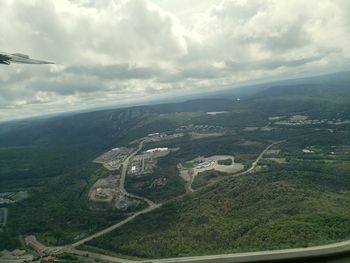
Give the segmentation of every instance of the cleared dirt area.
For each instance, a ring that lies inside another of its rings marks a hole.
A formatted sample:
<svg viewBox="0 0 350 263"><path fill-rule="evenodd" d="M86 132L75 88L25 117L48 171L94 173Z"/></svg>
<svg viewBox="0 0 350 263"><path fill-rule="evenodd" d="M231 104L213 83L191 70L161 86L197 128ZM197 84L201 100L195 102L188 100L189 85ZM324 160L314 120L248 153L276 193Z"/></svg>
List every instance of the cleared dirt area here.
<svg viewBox="0 0 350 263"><path fill-rule="evenodd" d="M186 169L185 170L181 164L178 165L179 173L180 177L186 182L185 187L186 193L192 193L193 191L192 187L191 186L193 182L193 178L194 179L190 170Z"/></svg>
<svg viewBox="0 0 350 263"><path fill-rule="evenodd" d="M186 183L185 188L187 193L193 193L192 184L196 176L200 173L211 170L215 170L221 172L229 174L233 174L242 171L245 167L240 163L234 163L234 156L228 155L214 155L216 156L204 157L200 156L194 159L183 164L178 164L179 172L179 176L183 178ZM225 164L218 164L221 162L219 161L227 163Z"/></svg>
<svg viewBox="0 0 350 263"><path fill-rule="evenodd" d="M186 169L181 169L180 167L180 177L182 177L184 181L188 182L189 181L191 180L191 176L190 171Z"/></svg>
<svg viewBox="0 0 350 263"><path fill-rule="evenodd" d="M210 170L215 170L226 173L235 173L240 171L244 169L244 165L237 163L234 162L234 156L226 155L214 155L216 156L204 157L199 157L191 161L194 165L193 170L193 176L195 176L199 173ZM222 165L218 163L218 161L223 160L228 160L226 159L230 159L232 160L232 164L228 165Z"/></svg>
<svg viewBox="0 0 350 263"><path fill-rule="evenodd" d="M219 111L215 112L208 112L205 114L210 115L214 115L215 116L216 115L225 114L229 112L227 111Z"/></svg>
<svg viewBox="0 0 350 263"><path fill-rule="evenodd" d="M120 176L111 176L106 178L100 179L97 181L95 183L92 187L90 191L89 196L90 200L94 202L103 202L110 203L117 194L118 196L119 192Z"/></svg>

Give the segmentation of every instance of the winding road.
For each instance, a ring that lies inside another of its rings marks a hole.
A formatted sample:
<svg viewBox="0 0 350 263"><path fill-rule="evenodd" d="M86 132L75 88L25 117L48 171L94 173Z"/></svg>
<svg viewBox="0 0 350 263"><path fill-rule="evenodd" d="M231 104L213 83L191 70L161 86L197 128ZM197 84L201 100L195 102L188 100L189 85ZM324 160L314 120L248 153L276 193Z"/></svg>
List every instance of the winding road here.
<svg viewBox="0 0 350 263"><path fill-rule="evenodd" d="M160 207L162 205L160 204L153 204L145 209L138 212L137 212L131 216L111 226L92 235L85 238L74 243L65 247L68 248L68 249L77 247L91 240L111 232L120 227L133 220L140 215L148 213Z"/></svg>
<svg viewBox="0 0 350 263"><path fill-rule="evenodd" d="M64 252L86 258L99 260L103 262L122 263L140 262L145 263L170 263L174 262L199 263L218 263L259 262L263 261L266 262L277 261L294 259L293 260L336 255L350 252L350 241L346 241L327 245L303 248L254 252L229 254L212 255L175 258L170 258L149 260L137 261L110 256L76 249L76 247L96 238L111 232L133 220L137 217L155 210L162 206L162 203L157 204L146 198L128 193L124 187L125 179L127 171L127 167L130 159L138 153L143 147L143 141L141 141L137 150L129 156L123 163L120 190L127 196L143 200L147 202L149 206L141 211L137 212L131 216L109 227L79 241L61 248ZM266 147L252 164L248 170L233 175L235 176L239 176L252 173L264 155L271 147L281 142L275 142Z"/></svg>
<svg viewBox="0 0 350 263"><path fill-rule="evenodd" d="M239 173L234 174L234 176L239 176L251 173L255 170L259 162L263 157L264 154L272 147L277 144L281 143L283 141L278 141L280 142L275 142L271 144L267 147L264 150L257 158L252 164L250 168L249 169Z"/></svg>
<svg viewBox="0 0 350 263"><path fill-rule="evenodd" d="M125 180L127 172L127 168L130 160L140 151L142 150L144 141L141 141L139 144L138 149L136 150L124 160L123 165L120 183L120 191L125 195L134 198L138 199L143 200L149 205L146 209L144 209L121 221L107 228L85 238L74 243L70 245L66 246L66 251L72 253L80 250L72 250L72 248L75 248L91 240L111 232L120 227L133 220L140 215L148 213L162 206L164 204L162 203L157 204L150 200L144 197L138 196L127 192L125 188ZM247 170L238 174L235 174L235 176L242 175L252 172L256 167L263 156L272 146L281 142L276 142L271 144L267 147L263 151L252 164L250 168ZM89 253L86 251L81 251L78 253ZM168 200L167 203L172 200ZM97 253L92 253L95 255Z"/></svg>
<svg viewBox="0 0 350 263"><path fill-rule="evenodd" d="M71 248L71 247L75 248L91 240L111 232L116 229L133 220L140 215L150 212L160 207L163 204L157 204L150 200L144 197L138 196L127 192L125 188L125 180L127 172L129 162L138 152L142 150L144 141L141 141L137 149L130 155L125 159L123 163L121 176L119 189L123 195L133 198L145 201L148 205L148 207L115 224L90 236L76 242L66 247Z"/></svg>
<svg viewBox="0 0 350 263"><path fill-rule="evenodd" d="M145 201L151 207L155 206L156 204L152 201L151 200L144 197L138 196L130 193L126 191L125 186L125 180L127 172L129 162L137 153L141 151L143 147L144 141L142 140L139 144L139 145L136 151L135 151L125 159L122 166L122 170L119 189L123 195L124 194L126 196L137 199Z"/></svg>
<svg viewBox="0 0 350 263"><path fill-rule="evenodd" d="M280 142L275 142L267 146L260 154L257 158L251 165L247 170L230 175L236 177L239 176L240 176L251 173L255 170L259 162L263 157L266 152L273 146L282 142L283 141L278 141ZM188 182L187 181L185 186L186 192L187 193L193 193L194 191L193 187L192 189L192 184L194 180L194 176L192 175L190 175L190 179ZM203 186L197 189L198 190L206 187L208 186Z"/></svg>

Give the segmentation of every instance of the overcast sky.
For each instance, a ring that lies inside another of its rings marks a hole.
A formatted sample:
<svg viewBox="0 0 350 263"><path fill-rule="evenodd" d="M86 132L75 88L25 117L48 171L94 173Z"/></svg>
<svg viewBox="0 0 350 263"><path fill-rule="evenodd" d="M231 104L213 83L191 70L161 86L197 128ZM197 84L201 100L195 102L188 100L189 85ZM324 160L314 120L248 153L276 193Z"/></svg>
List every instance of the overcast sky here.
<svg viewBox="0 0 350 263"><path fill-rule="evenodd" d="M28 116L114 104L138 101L215 89L261 80L294 77L299 75L330 71L348 67L350 60L350 1L344 0L146 0L0 0L0 51L12 53L18 52L29 54L34 58L55 61L57 65L0 65L0 119Z"/></svg>

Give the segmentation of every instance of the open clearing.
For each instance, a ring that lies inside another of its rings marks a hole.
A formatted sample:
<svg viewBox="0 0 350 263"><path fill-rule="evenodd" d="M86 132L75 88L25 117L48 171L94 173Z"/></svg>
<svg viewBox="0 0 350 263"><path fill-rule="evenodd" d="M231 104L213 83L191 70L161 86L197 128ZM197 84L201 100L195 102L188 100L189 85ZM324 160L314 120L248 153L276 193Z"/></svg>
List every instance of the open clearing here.
<svg viewBox="0 0 350 263"><path fill-rule="evenodd" d="M178 164L179 172L179 176L183 178L186 183L185 188L186 192L189 193L193 192L192 184L196 176L200 173L211 170L215 170L221 172L229 174L233 174L241 171L244 169L244 165L240 163L234 163L234 156L228 155L214 155L216 156L204 157L200 156L194 159L183 164ZM228 165L223 164L219 164L219 161L230 161Z"/></svg>
<svg viewBox="0 0 350 263"><path fill-rule="evenodd" d="M214 155L216 156L204 157L199 157L191 161L191 162L195 164L193 168L193 176L195 176L199 173L210 170L215 170L226 173L235 173L240 171L244 169L244 165L237 163L234 162L234 157L229 155ZM217 161L224 160L228 160L226 159L230 159L232 160L232 164L228 165L220 165Z"/></svg>

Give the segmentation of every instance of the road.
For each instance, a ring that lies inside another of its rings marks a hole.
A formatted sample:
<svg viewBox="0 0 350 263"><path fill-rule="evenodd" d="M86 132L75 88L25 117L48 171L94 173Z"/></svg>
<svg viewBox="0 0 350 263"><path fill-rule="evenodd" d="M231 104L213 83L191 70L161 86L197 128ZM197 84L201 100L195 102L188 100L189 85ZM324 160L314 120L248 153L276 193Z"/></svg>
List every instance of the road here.
<svg viewBox="0 0 350 263"><path fill-rule="evenodd" d="M74 243L66 247L77 247L91 240L111 232L116 229L133 220L137 217L143 214L148 213L160 207L163 204L157 204L150 200L144 197L138 196L127 192L125 188L125 180L127 172L127 170L130 159L134 157L138 152L142 150L143 146L143 142L142 140L139 144L138 149L136 150L124 160L123 164L121 177L120 182L120 191L126 196L138 199L143 200L147 202L148 206L147 208L140 211L127 218L122 221L115 224L105 229L85 238Z"/></svg>
<svg viewBox="0 0 350 263"><path fill-rule="evenodd" d="M138 196L127 192L125 188L125 178L126 178L129 161L140 151L142 150L144 141L142 139L139 144L138 149L136 150L130 155L125 159L122 165L122 170L120 182L120 186L119 188L122 194L129 197L145 201L151 207L157 205L152 201L144 197Z"/></svg>
<svg viewBox="0 0 350 263"><path fill-rule="evenodd" d="M125 194L128 194L126 190L125 189L125 180L127 172L128 165L131 158L132 159L143 147L143 142L142 140L139 144L138 148L130 155L125 159L122 165L122 170L120 182L120 191Z"/></svg>
<svg viewBox="0 0 350 263"><path fill-rule="evenodd" d="M259 262L263 261L266 262L286 260L290 259L297 260L310 259L308 258L331 256L337 255L341 253L350 253L350 240L342 242L326 245L313 247L292 249L242 253L200 256L161 259L157 259L138 261L129 260L81 250L77 250L76 247L96 238L111 232L133 220L140 215L148 213L162 206L162 204L156 204L149 199L131 194L126 191L124 187L125 179L127 171L127 167L130 159L138 153L143 147L143 141L141 141L137 150L132 154L123 162L123 166L120 189L126 195L135 198L141 199L147 202L150 205L145 209L136 213L120 222L81 240L70 245L68 245L62 248L65 252L82 257L99 260L104 262L121 263L130 263L134 262L149 263L170 263L174 262L197 263L238 263ZM269 144L252 164L248 170L234 175L236 176L252 173L263 156L272 146L280 142ZM347 257L339 261L335 260L334 262L349 262ZM326 262L333 262L331 259Z"/></svg>
<svg viewBox="0 0 350 263"><path fill-rule="evenodd" d="M153 204L145 209L138 212L137 212L131 216L113 225L90 236L76 242L70 245L66 246L67 248L72 247L76 247L85 243L91 240L111 232L129 222L133 220L140 215L148 213L160 207L162 205L160 204Z"/></svg>
<svg viewBox="0 0 350 263"><path fill-rule="evenodd" d="M74 248L79 246L91 240L111 232L120 227L133 220L140 215L148 213L162 206L162 203L156 204L152 201L146 198L139 196L134 195L127 192L124 187L128 164L131 158L135 156L143 147L143 141L141 141L137 150L127 157L123 163L123 165L120 183L120 191L128 196L146 201L149 205L147 208L134 214L126 219L107 228L92 235L74 243L69 246L67 246L68 250L73 247ZM253 171L256 167L258 163L266 152L274 145L278 143L273 143L266 147L263 151L252 164L250 168L244 172L235 175L241 175L249 173ZM82 252L89 253L84 251L80 251ZM168 202L173 200L169 200Z"/></svg>
<svg viewBox="0 0 350 263"><path fill-rule="evenodd" d="M231 176L241 176L253 172L254 170L257 166L259 162L263 157L266 152L273 146L282 142L274 142L266 147L260 154L254 162L252 163L250 168L242 172L236 173ZM195 192L194 191L192 187L192 184L194 180L194 176L192 174L189 182L188 183L188 187L186 184L186 192L191 193ZM197 189L198 190L206 187L208 186L204 186Z"/></svg>
<svg viewBox="0 0 350 263"><path fill-rule="evenodd" d="M195 175L194 177L193 173L189 173L189 176L190 180L186 182L185 187L186 194L190 194L194 192L194 188L193 190L192 185L194 181Z"/></svg>
<svg viewBox="0 0 350 263"><path fill-rule="evenodd" d="M346 241L327 245L313 247L292 249L242 253L201 256L147 260L137 261L129 260L81 250L77 250L76 247L85 243L93 239L109 233L133 220L140 215L148 213L162 206L162 204L156 204L150 200L149 207L136 213L122 221L94 234L68 246L64 247L65 252L83 257L86 257L91 259L102 260L103 262L122 263L140 262L143 263L170 263L175 262L196 263L220 263L257 262L266 261L264 262L278 261L291 259L296 260L300 260L318 257L337 255L341 253L350 252L350 241ZM271 144L267 147L263 151L252 164L248 170L235 175L235 176L247 174L253 172L256 167L263 156L271 147L279 142ZM135 196L130 194L124 189L124 185L128 162L136 153L142 149L143 143L141 142L138 149L123 162L123 190L127 196ZM136 196L137 198L145 200L147 202L148 199Z"/></svg>
<svg viewBox="0 0 350 263"><path fill-rule="evenodd" d="M252 164L250 168L247 170L233 175L235 176L239 176L243 175L248 174L254 171L254 170L257 166L259 162L263 157L264 154L273 146L282 142L274 142L264 149L263 153L262 151L261 153L257 158Z"/></svg>

